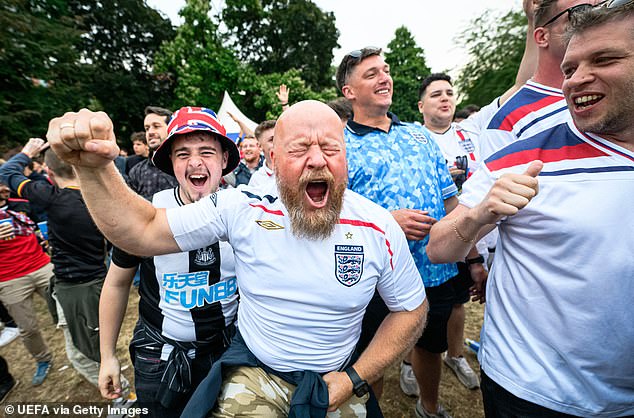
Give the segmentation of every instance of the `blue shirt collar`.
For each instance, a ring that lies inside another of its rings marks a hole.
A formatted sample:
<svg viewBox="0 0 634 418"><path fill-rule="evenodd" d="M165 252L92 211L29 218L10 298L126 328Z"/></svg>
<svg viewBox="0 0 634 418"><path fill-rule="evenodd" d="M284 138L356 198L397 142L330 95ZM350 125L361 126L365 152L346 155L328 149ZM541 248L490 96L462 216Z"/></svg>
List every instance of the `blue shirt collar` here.
<svg viewBox="0 0 634 418"><path fill-rule="evenodd" d="M355 134L362 136L375 131L384 132L382 129L375 127L365 125L355 122L352 118L347 121L347 128ZM390 118L391 122L390 129L392 125L403 125L403 124L396 115L388 111L387 114L388 118Z"/></svg>

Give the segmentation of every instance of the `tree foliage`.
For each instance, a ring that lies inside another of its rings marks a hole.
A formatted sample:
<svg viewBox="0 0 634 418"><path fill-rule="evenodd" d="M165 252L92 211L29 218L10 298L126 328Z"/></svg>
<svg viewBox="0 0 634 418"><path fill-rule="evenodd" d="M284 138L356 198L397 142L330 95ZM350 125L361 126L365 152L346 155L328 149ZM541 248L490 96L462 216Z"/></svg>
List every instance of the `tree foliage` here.
<svg viewBox="0 0 634 418"><path fill-rule="evenodd" d="M80 32L73 28L73 21L68 15L67 5L63 2L56 2L51 4L25 0L5 0L0 6L0 80L0 145L3 150L24 144L29 137L41 137L46 134L49 118L84 104L81 86L82 78L78 68L79 54L73 43L79 40Z"/></svg>
<svg viewBox="0 0 634 418"><path fill-rule="evenodd" d="M285 84L290 89L289 100L292 103L304 100L318 100L326 102L337 97L336 89L333 87L317 92L307 86L306 82L302 79L300 70L296 69L289 70L284 73L274 73L257 76L252 68L246 68L245 71L241 72L240 79L241 90L244 94L236 101L254 118L259 121L277 118L282 111L276 93L281 84Z"/></svg>
<svg viewBox="0 0 634 418"><path fill-rule="evenodd" d="M234 40L233 45L240 59L251 64L258 74L283 73L291 69L298 69L303 80L312 88L318 90L332 86L333 71L331 65L333 58L333 49L339 46L337 42L339 33L335 25L335 18L332 12L324 12L309 0L227 0L222 15L223 21Z"/></svg>
<svg viewBox="0 0 634 418"><path fill-rule="evenodd" d="M208 0L187 0L187 4L179 14L184 18L184 23L178 28L174 39L164 44L156 57L156 70L173 80L175 84L175 99L170 105L174 108L186 105L197 105L217 109L220 104L225 90L232 92L236 91L241 66L231 51L224 46L218 31L218 25L210 15L210 5Z"/></svg>
<svg viewBox="0 0 634 418"><path fill-rule="evenodd" d="M430 74L430 68L427 66L423 49L417 45L411 32L406 27L402 26L396 29L394 39L389 42L388 47L389 51L385 53L386 62L390 65L390 69L393 80L393 101L391 109L401 120L408 121L420 120L420 115L417 108L418 96L418 89L423 78Z"/></svg>
<svg viewBox="0 0 634 418"><path fill-rule="evenodd" d="M99 106L106 110L113 120L119 135L127 140L130 133L141 129L144 116L143 110L146 105L166 106L171 94L169 83L153 75L153 57L163 42L172 38L174 31L170 21L164 18L155 10L147 6L143 0L112 0L95 2L90 0L69 0L70 12L74 18L76 27L83 33L77 46L81 54L83 63L82 70L87 76L86 88L94 97Z"/></svg>
<svg viewBox="0 0 634 418"><path fill-rule="evenodd" d="M511 11L502 17L486 13L473 20L469 27L462 33L463 45L468 51L470 55L470 60L462 69L456 83L459 88L463 104L472 103L482 106L487 104L500 95L515 83L516 76L525 47L526 19L523 11Z"/></svg>
<svg viewBox="0 0 634 418"><path fill-rule="evenodd" d="M152 75L153 54L163 40L173 37L171 24L141 0L110 0L104 3L87 0L6 0L0 7L0 40L3 46L0 51L0 136L3 148L23 144L29 136L44 136L50 118L84 106L96 110L105 110L114 120L118 136L127 138L130 131L142 128L143 108L148 104L158 103L171 92Z"/></svg>

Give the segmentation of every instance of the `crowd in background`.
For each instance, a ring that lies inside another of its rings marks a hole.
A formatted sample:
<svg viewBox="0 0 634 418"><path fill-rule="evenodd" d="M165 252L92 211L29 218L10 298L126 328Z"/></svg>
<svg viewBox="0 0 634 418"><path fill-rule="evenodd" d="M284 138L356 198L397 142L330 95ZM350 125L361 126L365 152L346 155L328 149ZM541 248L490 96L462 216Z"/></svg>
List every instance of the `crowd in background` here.
<svg viewBox="0 0 634 418"><path fill-rule="evenodd" d="M36 363L32 385L43 384L52 366L52 353L40 330L33 307L33 293L43 296L64 336L68 361L109 400L119 405L142 405L154 416L380 416L384 369L399 360L401 391L416 398L416 417L451 417L439 400L443 363L470 389L482 389L486 417L630 416L634 414L634 361L622 354L634 347L633 312L628 299L634 289L634 226L627 191L634 183L634 101L628 93L634 86L634 1L618 0L589 4L574 0L524 0L528 42L515 84L489 105L456 110L456 93L448 74L432 74L421 81L418 104L421 121L402 121L389 110L393 99L390 69L379 48L367 47L346 54L336 72L336 84L343 97L326 104L304 101L291 105L292 92L282 84L278 91L280 118L260 122L253 131L231 114L242 130L237 141L231 140L213 110L189 105L173 111L157 106L145 107L144 131L131 134L132 153L117 147L107 115L83 111L51 120L46 140L34 137L3 157L0 178L0 346L19 336ZM138 321L130 345L135 385L122 375L115 350L132 283L140 294ZM478 370L473 370L464 357L465 304L471 300L486 304ZM0 356L0 399L17 385Z"/></svg>

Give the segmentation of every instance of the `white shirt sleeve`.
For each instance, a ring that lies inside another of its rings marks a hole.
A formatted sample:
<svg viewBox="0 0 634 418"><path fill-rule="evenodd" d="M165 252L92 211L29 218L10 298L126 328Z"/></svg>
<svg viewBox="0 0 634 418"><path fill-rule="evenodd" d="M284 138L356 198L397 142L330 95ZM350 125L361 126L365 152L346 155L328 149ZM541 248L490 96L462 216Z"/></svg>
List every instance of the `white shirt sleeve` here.
<svg viewBox="0 0 634 418"><path fill-rule="evenodd" d="M175 208L168 209L166 213L170 228L178 245L183 252L201 248L221 240L228 241L228 232L226 215L233 212L227 209L232 198L239 197L236 188L215 193L194 203Z"/></svg>
<svg viewBox="0 0 634 418"><path fill-rule="evenodd" d="M499 108L499 96L489 104L483 107L477 112L468 118L461 121L458 124L460 128L470 133L471 138L479 136L481 132L485 130L490 120Z"/></svg>

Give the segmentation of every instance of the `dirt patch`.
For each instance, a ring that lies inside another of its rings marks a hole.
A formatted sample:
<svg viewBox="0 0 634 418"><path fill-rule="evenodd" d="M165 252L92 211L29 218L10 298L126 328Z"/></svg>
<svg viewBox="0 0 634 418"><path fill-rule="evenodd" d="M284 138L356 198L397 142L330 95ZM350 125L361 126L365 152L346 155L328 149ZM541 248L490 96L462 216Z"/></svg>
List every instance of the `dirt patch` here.
<svg viewBox="0 0 634 418"><path fill-rule="evenodd" d="M100 402L105 401L101 396L98 390L81 376L70 364L66 356L64 337L62 330L56 327L44 301L35 294L34 305L37 313L40 329L53 354L53 364L52 369L43 384L39 386L31 386L31 380L36 366L35 362L22 343L19 337L9 344L0 348L0 354L7 360L11 374L20 381L19 386L12 391L4 403L19 402L35 403L40 402L50 403L57 402ZM133 329L138 317L138 294L136 289L131 289L128 307L117 347L117 353L123 368L128 367L122 372L129 380L133 382L133 371L127 347L131 338Z"/></svg>
<svg viewBox="0 0 634 418"><path fill-rule="evenodd" d="M40 326L45 339L54 353L54 365L48 377L41 386L34 387L30 384L35 368L35 363L18 338L8 345L0 348L0 354L7 360L11 372L15 378L21 381L20 385L12 392L4 403L21 402L37 403L42 402L103 402L99 391L74 370L66 358L63 333L55 327L43 301L36 296L35 304ZM479 418L484 417L481 396L479 390L470 390L462 386L450 369L444 366L440 392L440 401L454 418ZM399 368L396 364L387 371L381 406L387 418L413 417L416 398L408 397L401 392L399 385ZM135 289L131 289L128 308L120 336L117 351L122 367L126 368L123 373L132 383L133 371L128 351L128 346L138 314L138 295ZM465 336L478 341L483 314L483 306L469 302L467 306L467 319L465 327ZM475 371L479 371L477 360L470 351L465 350L465 356Z"/></svg>

